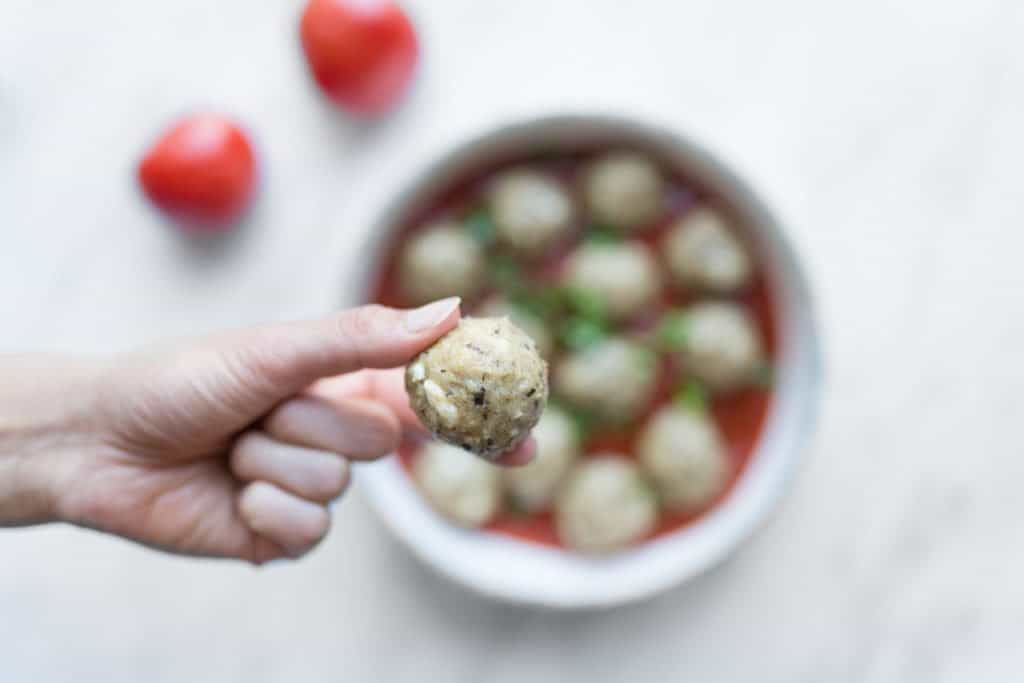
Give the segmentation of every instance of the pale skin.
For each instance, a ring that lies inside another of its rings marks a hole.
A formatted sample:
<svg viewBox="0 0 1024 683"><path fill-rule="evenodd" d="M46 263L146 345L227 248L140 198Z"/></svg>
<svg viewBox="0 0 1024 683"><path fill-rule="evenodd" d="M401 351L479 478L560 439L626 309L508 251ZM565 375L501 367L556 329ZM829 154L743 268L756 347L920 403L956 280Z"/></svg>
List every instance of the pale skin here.
<svg viewBox="0 0 1024 683"><path fill-rule="evenodd" d="M182 554L240 559L258 564L275 559L300 557L322 540L331 525L327 504L347 489L353 464L393 453L404 432L422 431L404 392L401 367L459 322L459 299L445 299L408 312L370 305L315 320L230 332L203 339L103 358L72 358L44 355L0 356L0 527L65 522L115 534L155 548ZM501 459L502 465L521 465L534 457L532 441Z"/></svg>

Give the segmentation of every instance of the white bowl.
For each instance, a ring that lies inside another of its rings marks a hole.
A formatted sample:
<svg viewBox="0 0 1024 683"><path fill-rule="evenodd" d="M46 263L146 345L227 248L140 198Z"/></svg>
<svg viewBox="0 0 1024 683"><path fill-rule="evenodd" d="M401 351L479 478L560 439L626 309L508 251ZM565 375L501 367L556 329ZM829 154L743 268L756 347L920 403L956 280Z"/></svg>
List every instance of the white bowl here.
<svg viewBox="0 0 1024 683"><path fill-rule="evenodd" d="M541 118L502 127L467 142L419 173L387 207L371 234L377 236L370 258L364 259L363 291L367 293L386 244L406 217L423 206L430 194L475 168L526 150L588 146L610 142L653 151L666 164L677 167L737 212L764 265L778 310L779 340L775 368L775 396L752 459L726 499L696 523L613 556L590 557L487 533L462 530L443 520L426 505L395 458L386 458L359 471L361 488L386 526L421 559L444 575L483 595L509 602L557 608L607 607L648 597L694 577L724 559L763 522L787 486L815 420L821 377L819 346L808 286L796 257L772 215L745 184L700 147L676 133L628 119L601 115L567 115Z"/></svg>

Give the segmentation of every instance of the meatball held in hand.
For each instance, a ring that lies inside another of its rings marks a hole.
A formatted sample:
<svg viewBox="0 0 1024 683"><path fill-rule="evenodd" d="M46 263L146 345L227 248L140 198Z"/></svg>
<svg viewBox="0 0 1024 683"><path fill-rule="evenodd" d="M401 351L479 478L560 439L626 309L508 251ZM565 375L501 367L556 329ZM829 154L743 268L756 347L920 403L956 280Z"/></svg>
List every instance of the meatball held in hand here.
<svg viewBox="0 0 1024 683"><path fill-rule="evenodd" d="M450 445L434 441L425 444L414 461L413 476L415 482L432 507L445 517L461 526L473 528L482 526L492 519L499 510L500 500L499 468Z"/></svg>
<svg viewBox="0 0 1024 683"><path fill-rule="evenodd" d="M458 326L417 357L406 367L405 382L412 407L427 428L440 439L493 461L522 443L540 418L548 397L547 364L540 356L532 339L505 318L464 318Z"/></svg>
<svg viewBox="0 0 1024 683"><path fill-rule="evenodd" d="M658 411L641 432L637 446L641 465L653 483L666 507L681 511L696 511L708 505L725 487L729 471L729 464L721 438L715 425L705 413L697 412L677 406L666 406Z"/></svg>
<svg viewBox="0 0 1024 683"><path fill-rule="evenodd" d="M575 468L559 495L556 505L556 523L559 536L568 547L588 553L601 553L614 551L635 543L653 531L658 515L655 497L633 462L615 453L601 453L587 459Z"/></svg>
<svg viewBox="0 0 1024 683"><path fill-rule="evenodd" d="M401 256L399 277L402 294L411 305L419 305L434 300L452 296L471 298L477 294L485 283L486 271L483 251L474 239L456 223L440 222L429 227L412 239L405 247Z"/></svg>

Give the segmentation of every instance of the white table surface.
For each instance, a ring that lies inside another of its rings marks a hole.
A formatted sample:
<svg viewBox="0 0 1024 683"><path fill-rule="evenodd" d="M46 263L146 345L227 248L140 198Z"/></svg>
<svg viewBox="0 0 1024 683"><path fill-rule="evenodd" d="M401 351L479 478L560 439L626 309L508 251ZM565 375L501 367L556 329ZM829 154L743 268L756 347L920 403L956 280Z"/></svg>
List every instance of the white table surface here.
<svg viewBox="0 0 1024 683"><path fill-rule="evenodd" d="M683 1L409 1L424 43L423 71L411 99L395 117L376 126L355 126L325 104L308 82L296 41L297 0L66 1L1 0L0 28L0 349L108 350L224 326L317 313L337 303L375 205L419 164L465 134L523 114L595 107L639 114L691 133L735 165L777 209L809 267L824 329L829 377L820 429L793 490L767 528L720 570L649 603L600 614L551 614L492 605L434 577L385 534L356 494L339 505L330 539L302 563L264 568L174 558L92 533L57 527L0 532L0 680L7 681L601 681L991 681L1016 679L1024 668L1024 323L1024 40L1024 5L1014 0ZM132 171L142 148L171 116L202 105L234 112L251 126L263 157L264 187L252 220L238 235L217 245L191 245L167 228L136 193Z"/></svg>

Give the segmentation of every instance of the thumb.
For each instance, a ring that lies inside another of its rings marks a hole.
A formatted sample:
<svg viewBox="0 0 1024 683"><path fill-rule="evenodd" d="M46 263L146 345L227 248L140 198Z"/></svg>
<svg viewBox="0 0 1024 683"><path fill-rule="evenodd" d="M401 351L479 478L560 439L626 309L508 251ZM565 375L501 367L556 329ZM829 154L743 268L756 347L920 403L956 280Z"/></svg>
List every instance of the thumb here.
<svg viewBox="0 0 1024 683"><path fill-rule="evenodd" d="M316 320L265 326L227 335L213 341L218 353L235 371L236 376L255 391L276 401L296 393L318 379L366 368L387 368L403 365L458 324L460 299L452 296L409 311L376 305L369 305L351 309Z"/></svg>

